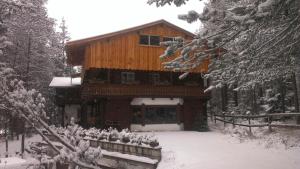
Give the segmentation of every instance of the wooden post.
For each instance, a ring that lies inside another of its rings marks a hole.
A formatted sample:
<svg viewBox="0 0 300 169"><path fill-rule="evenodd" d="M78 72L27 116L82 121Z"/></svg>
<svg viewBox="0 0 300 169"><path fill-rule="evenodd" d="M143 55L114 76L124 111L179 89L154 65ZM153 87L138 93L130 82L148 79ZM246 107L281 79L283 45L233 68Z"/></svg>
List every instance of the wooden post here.
<svg viewBox="0 0 300 169"><path fill-rule="evenodd" d="M61 121L62 119L61 123L62 127L65 127L65 106L64 104L61 108L61 114L62 118Z"/></svg>
<svg viewBox="0 0 300 169"><path fill-rule="evenodd" d="M146 109L144 104L142 104L141 112L142 110L141 114L142 112L142 126L145 126L145 113Z"/></svg>
<svg viewBox="0 0 300 169"><path fill-rule="evenodd" d="M176 112L177 124L180 124L181 121L180 116L181 115L180 108L180 104L178 103L176 107Z"/></svg>
<svg viewBox="0 0 300 169"><path fill-rule="evenodd" d="M24 128L24 132L22 133L21 142L21 150L22 158L23 158L25 146L25 126Z"/></svg>
<svg viewBox="0 0 300 169"><path fill-rule="evenodd" d="M81 104L81 125L85 128L86 128L88 124L87 123L87 105L86 101L82 101L84 102Z"/></svg>
<svg viewBox="0 0 300 169"><path fill-rule="evenodd" d="M249 130L250 133L252 133L251 126L251 119L249 114L248 118Z"/></svg>
<svg viewBox="0 0 300 169"><path fill-rule="evenodd" d="M268 116L268 127L270 132L272 132L272 128L271 125L272 121L272 117L270 116Z"/></svg>

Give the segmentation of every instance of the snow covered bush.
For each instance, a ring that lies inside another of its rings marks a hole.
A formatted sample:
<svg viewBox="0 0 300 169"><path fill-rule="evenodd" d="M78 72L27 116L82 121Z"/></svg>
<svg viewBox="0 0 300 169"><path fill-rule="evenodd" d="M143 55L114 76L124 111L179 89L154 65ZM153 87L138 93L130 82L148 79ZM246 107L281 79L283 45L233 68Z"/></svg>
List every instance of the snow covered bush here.
<svg viewBox="0 0 300 169"><path fill-rule="evenodd" d="M154 133L150 134L151 135L145 134L139 134L134 132L130 132L128 129L124 129L120 132L116 129L110 127L108 130L104 129L97 129L95 128L85 129L81 127L76 125L76 127L75 128L70 126L66 127L68 128L51 126L52 130L53 130L60 135L65 138L73 140L73 143L75 139L70 136L70 133L75 133L74 132L70 132L70 127L72 130L76 130L76 139L84 139L89 140L89 139L114 142L119 141L123 143L141 145L155 147L159 146L159 143ZM46 133L50 134L51 133L45 132Z"/></svg>

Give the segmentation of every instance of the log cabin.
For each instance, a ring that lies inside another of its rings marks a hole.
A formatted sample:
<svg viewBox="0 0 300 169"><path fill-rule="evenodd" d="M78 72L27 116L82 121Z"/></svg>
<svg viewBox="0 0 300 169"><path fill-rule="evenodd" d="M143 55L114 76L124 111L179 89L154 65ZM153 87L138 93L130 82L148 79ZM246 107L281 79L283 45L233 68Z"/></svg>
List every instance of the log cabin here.
<svg viewBox="0 0 300 169"><path fill-rule="evenodd" d="M56 96L55 103L60 107L62 116L62 125L67 125L72 117L81 125L85 127L104 127L128 128L132 130L146 131L159 130L199 130L206 127L206 105L209 95L204 93L205 82L201 75L208 70L209 58L200 66L192 70L189 76L182 80L177 79L182 72L176 72L169 70L163 68L162 62L159 58L166 48L160 45L160 42L167 41L172 41L176 37L181 37L185 40L193 40L194 34L164 20L160 20L154 22L115 32L93 37L67 42L66 47L67 59L67 63L72 66L82 66L80 77L75 78L71 77L54 77L49 86L56 89Z"/></svg>

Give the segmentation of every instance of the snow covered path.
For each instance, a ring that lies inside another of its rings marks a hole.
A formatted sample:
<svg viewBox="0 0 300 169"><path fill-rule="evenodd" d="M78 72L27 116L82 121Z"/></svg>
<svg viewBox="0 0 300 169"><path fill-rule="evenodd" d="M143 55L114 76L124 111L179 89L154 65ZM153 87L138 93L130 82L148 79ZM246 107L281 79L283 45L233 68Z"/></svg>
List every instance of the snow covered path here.
<svg viewBox="0 0 300 169"><path fill-rule="evenodd" d="M158 167L158 169L232 169L300 169L300 149L298 148L286 150L282 148L278 149L272 148L266 148L262 145L258 145L255 141L240 143L238 139L223 134L215 131L207 132L183 132L157 132L155 133L162 147L163 158Z"/></svg>

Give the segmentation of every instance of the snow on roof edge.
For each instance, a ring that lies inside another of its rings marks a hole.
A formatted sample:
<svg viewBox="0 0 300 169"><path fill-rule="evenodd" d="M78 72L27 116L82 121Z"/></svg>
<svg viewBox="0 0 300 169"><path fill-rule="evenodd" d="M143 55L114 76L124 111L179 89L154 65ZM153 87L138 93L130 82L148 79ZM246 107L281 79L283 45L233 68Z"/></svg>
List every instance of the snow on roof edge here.
<svg viewBox="0 0 300 169"><path fill-rule="evenodd" d="M50 82L49 87L73 87L80 86L81 84L81 78L79 77L74 78L68 77L53 77L52 81Z"/></svg>

